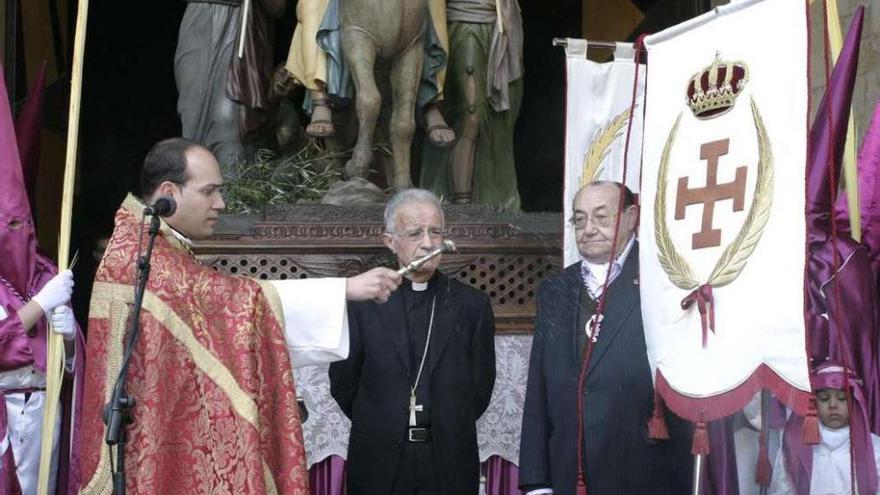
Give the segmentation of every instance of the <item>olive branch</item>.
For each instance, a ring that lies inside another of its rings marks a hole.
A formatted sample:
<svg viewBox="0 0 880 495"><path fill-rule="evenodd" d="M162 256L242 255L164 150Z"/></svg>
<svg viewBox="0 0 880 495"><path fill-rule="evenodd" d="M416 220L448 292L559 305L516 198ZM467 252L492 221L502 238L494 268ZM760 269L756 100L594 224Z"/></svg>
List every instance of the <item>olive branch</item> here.
<svg viewBox="0 0 880 495"><path fill-rule="evenodd" d="M595 180L602 169L601 164L610 151L610 146L622 133L623 128L630 116L630 110L628 109L615 117L608 125L597 132L589 147L584 159L583 169L580 181L581 187Z"/></svg>

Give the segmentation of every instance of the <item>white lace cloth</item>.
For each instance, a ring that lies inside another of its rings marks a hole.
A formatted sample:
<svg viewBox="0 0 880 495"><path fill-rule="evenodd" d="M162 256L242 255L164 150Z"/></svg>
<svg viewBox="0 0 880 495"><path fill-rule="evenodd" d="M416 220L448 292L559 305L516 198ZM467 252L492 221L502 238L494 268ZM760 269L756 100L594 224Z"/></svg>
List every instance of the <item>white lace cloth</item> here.
<svg viewBox="0 0 880 495"><path fill-rule="evenodd" d="M497 455L513 463L518 464L521 424L527 379L529 358L532 340L531 335L505 335L495 337L496 351L496 381L489 407L477 423L479 454L481 461ZM310 416L303 425L308 467L332 455L347 458L347 448L351 423L331 397L327 371L330 365L318 365L298 368L294 372L298 394L305 402Z"/></svg>

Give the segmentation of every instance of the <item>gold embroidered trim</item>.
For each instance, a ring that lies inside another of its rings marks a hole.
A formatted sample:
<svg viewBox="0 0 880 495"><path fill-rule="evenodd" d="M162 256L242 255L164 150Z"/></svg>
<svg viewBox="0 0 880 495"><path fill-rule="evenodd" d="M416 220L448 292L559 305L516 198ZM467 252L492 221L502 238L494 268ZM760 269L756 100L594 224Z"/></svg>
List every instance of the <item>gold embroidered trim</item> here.
<svg viewBox="0 0 880 495"><path fill-rule="evenodd" d="M275 484L275 481L270 468L267 463L263 460L263 469L264 481L267 495L277 495L277 488Z"/></svg>
<svg viewBox="0 0 880 495"><path fill-rule="evenodd" d="M109 334L105 380L104 403L110 402L113 386L121 368L123 352L123 341L129 310L128 304L121 300L112 300L95 291L92 298L89 313L91 318L105 318L109 320ZM111 495L113 490L112 483L112 475L110 463L110 456L116 454L116 447L111 449L102 445L98 462L93 478L79 491L83 495ZM129 299L133 299L133 289L129 286L121 286L127 288L130 294Z"/></svg>
<svg viewBox="0 0 880 495"><path fill-rule="evenodd" d="M271 282L263 280L253 280L261 287L262 291L265 296L273 315L278 323L282 328L284 327L283 306L275 286Z"/></svg>

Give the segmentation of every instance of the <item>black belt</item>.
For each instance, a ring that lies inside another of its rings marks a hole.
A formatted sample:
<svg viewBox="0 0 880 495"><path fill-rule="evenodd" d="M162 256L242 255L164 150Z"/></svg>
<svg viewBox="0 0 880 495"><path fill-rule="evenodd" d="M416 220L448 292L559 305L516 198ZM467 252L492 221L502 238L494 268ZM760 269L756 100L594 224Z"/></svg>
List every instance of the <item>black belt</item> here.
<svg viewBox="0 0 880 495"><path fill-rule="evenodd" d="M419 443L428 442L432 440L431 432L431 428L419 427L407 427L407 441Z"/></svg>

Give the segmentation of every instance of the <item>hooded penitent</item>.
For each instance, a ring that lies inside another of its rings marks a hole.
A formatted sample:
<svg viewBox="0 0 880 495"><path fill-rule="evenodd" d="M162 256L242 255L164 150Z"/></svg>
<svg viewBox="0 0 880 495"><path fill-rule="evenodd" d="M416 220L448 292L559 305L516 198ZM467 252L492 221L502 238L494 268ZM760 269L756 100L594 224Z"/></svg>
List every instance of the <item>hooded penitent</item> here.
<svg viewBox="0 0 880 495"><path fill-rule="evenodd" d="M0 305L8 316L3 321L3 344L0 348L0 371L10 371L29 365L41 372L46 372L47 323L44 318L31 329L22 328L20 320L11 316L37 293L57 272L52 261L37 253L37 244L33 220L22 170L10 106L2 72L0 68ZM57 493L77 493L79 487L78 442L79 420L78 405L65 399L64 404L62 436L59 441ZM77 332L74 370L78 373L83 369L84 343L81 332ZM81 398L81 381L75 385L76 397ZM0 389L0 401L4 401L3 394ZM71 385L66 380L65 389ZM6 457L1 462L10 462Z"/></svg>
<svg viewBox="0 0 880 495"><path fill-rule="evenodd" d="M832 175L836 183L839 175L858 58L864 8L860 7L855 13L842 50L812 128L808 166L807 217L809 248L809 282L807 315L810 357L817 363L829 359L847 363L864 382L867 416L872 431L880 431L880 380L874 361L879 349L876 289L868 255L864 247L845 235L832 236L831 220L833 216Z"/></svg>

